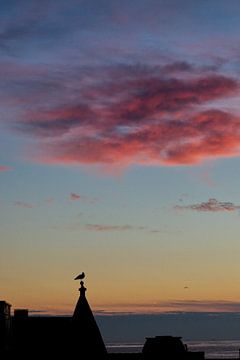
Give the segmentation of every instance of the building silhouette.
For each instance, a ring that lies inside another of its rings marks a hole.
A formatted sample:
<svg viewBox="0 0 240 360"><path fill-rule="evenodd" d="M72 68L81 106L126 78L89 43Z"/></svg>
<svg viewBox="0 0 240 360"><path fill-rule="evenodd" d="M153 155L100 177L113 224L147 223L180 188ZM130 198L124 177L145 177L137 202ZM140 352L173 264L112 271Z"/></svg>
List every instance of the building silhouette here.
<svg viewBox="0 0 240 360"><path fill-rule="evenodd" d="M4 301L0 301L0 359L14 359L18 357L26 359L44 359L49 358L53 359L64 356L68 359L72 357L85 360L94 359L105 360L107 353L101 334L86 297L86 289L82 280L81 282L80 295L72 317L56 316L29 316L27 309L15 309L14 316L11 316L11 305Z"/></svg>
<svg viewBox="0 0 240 360"><path fill-rule="evenodd" d="M168 360L174 359L183 360L187 359L196 360L200 360L204 359L204 352L192 352L188 351L187 345L182 342L181 337L167 336L156 336L154 337L147 337L144 345L142 351L144 360L157 360L161 359Z"/></svg>
<svg viewBox="0 0 240 360"><path fill-rule="evenodd" d="M0 301L0 354L6 353L10 348L11 344L10 345L11 333L11 305L4 301Z"/></svg>
<svg viewBox="0 0 240 360"><path fill-rule="evenodd" d="M189 352L186 346L181 342L180 337L164 336L157 336L154 338L147 338L142 353L128 354L108 354L101 334L86 297L86 289L82 280L86 276L82 272L75 280L80 280L80 295L78 300L72 317L56 316L29 316L28 309L14 309L14 316L11 316L11 305L4 301L0 301L0 359L9 360L19 358L23 358L27 360L37 359L56 359L60 358L86 360L104 360L108 359L113 360L159 360L163 359L200 360L204 359L204 352Z"/></svg>
<svg viewBox="0 0 240 360"><path fill-rule="evenodd" d="M72 319L72 339L74 343L78 348L82 357L86 359L94 359L95 357L99 359L104 359L107 354L106 348L104 343L99 329L89 305L85 294L87 289L84 286L83 280L80 283L81 286L79 290L80 292L80 296L75 308ZM79 350L79 344L81 344L81 348Z"/></svg>

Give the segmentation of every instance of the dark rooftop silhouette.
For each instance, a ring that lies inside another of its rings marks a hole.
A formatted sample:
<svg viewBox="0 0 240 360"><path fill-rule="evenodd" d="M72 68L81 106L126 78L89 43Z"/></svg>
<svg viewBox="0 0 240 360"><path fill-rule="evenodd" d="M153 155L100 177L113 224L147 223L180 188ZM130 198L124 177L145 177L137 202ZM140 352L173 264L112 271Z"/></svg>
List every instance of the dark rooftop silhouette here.
<svg viewBox="0 0 240 360"><path fill-rule="evenodd" d="M87 289L84 287L84 283L82 280L80 283L81 287L79 288L80 296L73 314L72 322L73 324L72 331L73 329L73 338L74 342L80 347L80 351L82 355L89 356L90 359L97 355L101 359L105 357L107 353L101 334L90 307L85 294Z"/></svg>
<svg viewBox="0 0 240 360"><path fill-rule="evenodd" d="M107 355L107 351L100 332L86 297L84 284L81 280L80 295L72 317L54 317L45 316L33 317L29 316L27 309L15 309L13 318L11 317L10 306L6 301L0 301L0 358L14 359L17 357L28 359L37 358L42 359L63 357L68 358L93 359L95 358L101 360L105 359ZM76 277L82 280L86 275L83 273Z"/></svg>
<svg viewBox="0 0 240 360"><path fill-rule="evenodd" d="M186 345L181 341L181 337L167 336L156 336L154 337L147 337L144 345L142 351L144 360L165 359L177 359L181 360L185 359L200 360L204 359L204 352L189 352Z"/></svg>
<svg viewBox="0 0 240 360"><path fill-rule="evenodd" d="M158 336L154 338L147 338L142 353L130 354L116 354L112 353L108 354L100 331L86 297L86 289L82 280L86 275L83 272L74 279L80 280L80 295L78 300L72 317L50 317L44 316L34 317L29 316L28 309L15 309L13 318L11 315L11 305L4 301L0 301L0 359L10 359L23 358L27 360L38 359L59 359L57 358L88 360L92 359L101 360L153 360L162 358L186 359L200 360L204 359L204 353L198 352L189 352L180 339L180 337L164 336Z"/></svg>

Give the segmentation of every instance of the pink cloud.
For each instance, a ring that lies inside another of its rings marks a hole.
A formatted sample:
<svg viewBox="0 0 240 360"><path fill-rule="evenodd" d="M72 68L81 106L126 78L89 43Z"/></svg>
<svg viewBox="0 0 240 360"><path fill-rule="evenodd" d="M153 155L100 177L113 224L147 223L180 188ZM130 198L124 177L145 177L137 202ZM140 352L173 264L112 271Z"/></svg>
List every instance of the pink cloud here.
<svg viewBox="0 0 240 360"><path fill-rule="evenodd" d="M210 198L207 202L203 202L198 204L186 205L176 205L175 208L177 210L191 210L201 212L232 212L236 211L240 209L240 205L236 205L231 202L221 202L213 198Z"/></svg>
<svg viewBox="0 0 240 360"><path fill-rule="evenodd" d="M156 124L149 125L145 124L135 129L134 132L129 131L123 134L116 133L108 134L97 137L82 137L75 135L65 140L63 139L53 141L44 145L48 155L42 153L42 160L50 163L81 164L113 164L128 165L133 164L156 165L185 165L198 163L208 158L230 157L239 155L240 151L240 118L222 111L211 110L191 116L186 117L178 121L163 121ZM227 121L229 127L224 127Z"/></svg>
<svg viewBox="0 0 240 360"><path fill-rule="evenodd" d="M239 88L238 81L232 78L204 70L195 69L193 65L185 62L176 62L163 66L119 66L106 68L93 69L92 73L88 68L87 77L92 79L79 88L79 98L68 104L49 106L42 109L28 111L22 120L17 123L17 129L38 138L38 149L36 157L41 162L57 164L77 164L125 167L132 164L153 165L183 165L196 164L210 158L215 158L239 156L240 152L240 117L222 109L217 108L210 103L216 100L225 99L236 94ZM184 72L184 79L177 74ZM78 200L73 196L72 200Z"/></svg>
<svg viewBox="0 0 240 360"><path fill-rule="evenodd" d="M8 166L0 166L0 172L3 172L11 170L12 168Z"/></svg>

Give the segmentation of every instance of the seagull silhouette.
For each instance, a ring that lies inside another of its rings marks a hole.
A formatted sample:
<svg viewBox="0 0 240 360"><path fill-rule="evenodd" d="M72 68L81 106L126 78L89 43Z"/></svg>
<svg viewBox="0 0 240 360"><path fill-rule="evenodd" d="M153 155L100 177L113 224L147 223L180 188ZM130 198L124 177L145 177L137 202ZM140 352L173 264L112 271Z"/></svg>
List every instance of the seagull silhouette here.
<svg viewBox="0 0 240 360"><path fill-rule="evenodd" d="M74 280L81 280L85 278L85 273L83 272L76 277L75 278Z"/></svg>

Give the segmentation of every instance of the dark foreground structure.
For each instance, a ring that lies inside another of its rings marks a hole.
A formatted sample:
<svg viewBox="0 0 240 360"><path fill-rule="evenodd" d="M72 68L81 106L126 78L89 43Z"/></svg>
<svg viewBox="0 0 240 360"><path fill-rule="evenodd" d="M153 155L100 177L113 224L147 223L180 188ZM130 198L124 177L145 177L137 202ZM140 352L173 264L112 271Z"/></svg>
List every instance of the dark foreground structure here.
<svg viewBox="0 0 240 360"><path fill-rule="evenodd" d="M180 337L166 336L157 336L153 338L147 338L142 351L144 359L173 359L190 359L197 360L204 359L204 352L191 352L187 350L187 345L183 344Z"/></svg>
<svg viewBox="0 0 240 360"><path fill-rule="evenodd" d="M83 281L80 281L80 295L72 317L29 317L27 309L19 309L14 311L14 317L11 316L11 305L4 301L0 301L0 359L15 359L19 358L30 359L55 359L65 357L65 359L77 358L83 360L93 359L100 360L105 360L109 359L116 360L139 360L137 359L150 360L173 359L186 360L190 359L197 360L204 359L204 352L189 352L186 346L182 342L180 337L164 336L157 336L154 338L147 338L141 354L108 354L99 329L85 295L86 291ZM86 275L82 274L76 279L81 279Z"/></svg>
<svg viewBox="0 0 240 360"><path fill-rule="evenodd" d="M14 316L11 318L11 307L6 301L0 301L0 359L15 359L19 358L28 359L55 359L65 357L65 359L77 358L80 359L94 359L105 360L107 357L107 351L99 329L85 295L86 291L83 281L81 281L80 296L77 303L72 317L29 317L27 309L19 309L14 311Z"/></svg>

